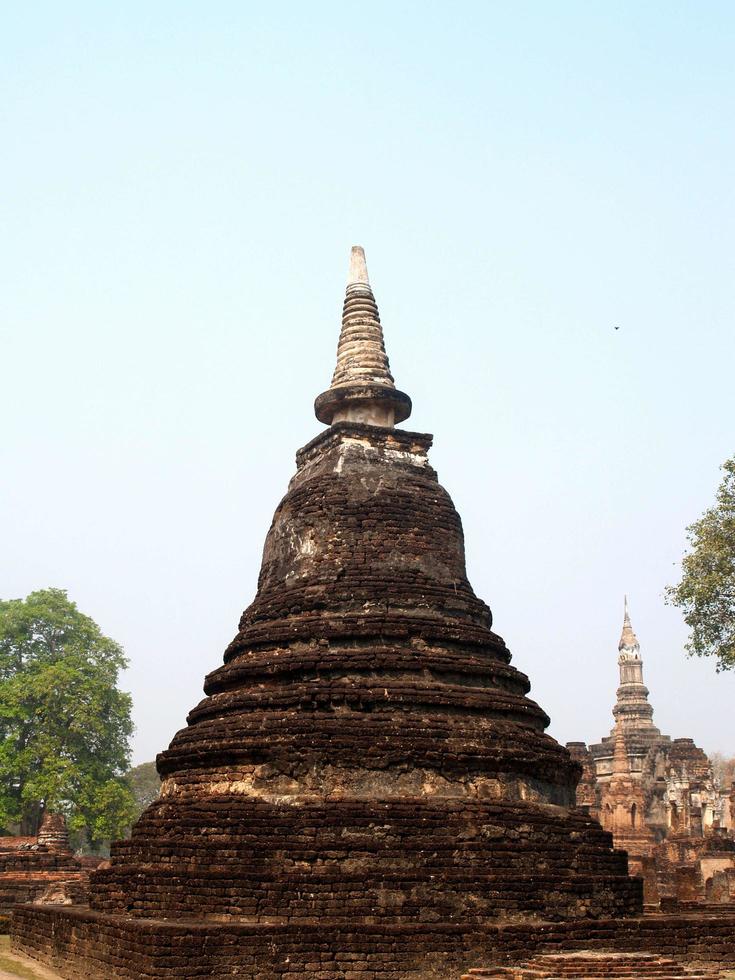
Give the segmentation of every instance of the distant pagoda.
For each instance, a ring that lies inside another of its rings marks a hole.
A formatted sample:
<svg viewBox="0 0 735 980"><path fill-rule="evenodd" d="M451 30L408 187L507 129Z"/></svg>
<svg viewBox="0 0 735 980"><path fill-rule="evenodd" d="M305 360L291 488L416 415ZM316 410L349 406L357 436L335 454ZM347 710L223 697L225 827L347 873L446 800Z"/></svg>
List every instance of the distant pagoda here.
<svg viewBox="0 0 735 980"><path fill-rule="evenodd" d="M628 853L630 871L644 880L644 902L652 908L665 901L729 903L735 899L735 809L731 808L730 787L720 785L709 758L689 737L671 739L653 724L653 712L644 678L640 645L632 626L626 596L622 632L618 647L619 682L613 713L616 722L610 734L588 747L584 742L570 742L567 746L584 771L577 789L577 805L613 834L615 845Z"/></svg>
<svg viewBox="0 0 735 980"><path fill-rule="evenodd" d="M643 680L643 661L639 642L632 626L626 595L624 602L624 619L618 649L619 684L616 694L616 701L612 711L616 722L609 736L602 738L601 742L591 745L590 750L595 761L598 776L604 779L613 774L616 736L621 734L628 758L629 771L640 776L651 749L671 742L653 723L653 708L649 701L649 690Z"/></svg>
<svg viewBox="0 0 735 980"><path fill-rule="evenodd" d="M550 719L528 696L529 679L510 664L510 652L492 628L492 615L467 582L461 521L427 460L433 437L394 428L411 414L411 400L394 386L362 248L352 252L336 367L331 386L315 400L316 416L329 427L297 453L297 471L267 533L256 598L244 613L221 666L206 677L204 698L157 761L163 790L134 827L130 840L113 844L110 868L95 873L85 935L107 928L117 957L106 961L114 977L138 976L125 965L149 943L157 944L150 960L166 967L164 934L177 923L178 935L207 935L186 960L211 975L276 976L302 972L305 956L330 958L329 977L353 976L354 963L374 977L423 977L428 955L438 962L457 962L488 923L627 915L641 910L640 882L627 876L627 860L597 823L573 807L580 767L545 731ZM95 941L77 940L87 952Z"/></svg>
<svg viewBox="0 0 735 980"><path fill-rule="evenodd" d="M632 627L626 595L624 605L624 621L618 648L619 654L620 685L617 691L617 700L612 712L623 731L647 732L658 736L661 732L652 724L653 709L648 700L649 692L643 681L642 659L638 639Z"/></svg>

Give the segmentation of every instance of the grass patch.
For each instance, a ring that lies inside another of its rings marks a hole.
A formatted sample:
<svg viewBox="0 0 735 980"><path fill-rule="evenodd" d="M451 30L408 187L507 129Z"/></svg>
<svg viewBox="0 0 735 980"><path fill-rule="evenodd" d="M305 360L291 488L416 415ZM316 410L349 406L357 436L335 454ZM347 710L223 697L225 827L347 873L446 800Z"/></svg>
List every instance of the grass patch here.
<svg viewBox="0 0 735 980"><path fill-rule="evenodd" d="M22 980L41 980L40 976L34 970L27 966L19 963L7 955L10 948L10 936L0 936L0 969Z"/></svg>

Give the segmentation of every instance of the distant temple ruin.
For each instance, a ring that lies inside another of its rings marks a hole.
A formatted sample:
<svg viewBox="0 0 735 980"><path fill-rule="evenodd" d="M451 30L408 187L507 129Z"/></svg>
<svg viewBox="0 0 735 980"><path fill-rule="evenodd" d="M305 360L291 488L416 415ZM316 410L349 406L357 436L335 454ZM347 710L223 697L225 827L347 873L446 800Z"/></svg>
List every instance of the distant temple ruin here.
<svg viewBox="0 0 735 980"><path fill-rule="evenodd" d="M71 852L64 816L46 811L43 817L38 835L33 837L0 836L0 915L8 913L15 904L33 902L65 905L86 900L90 869Z"/></svg>
<svg viewBox="0 0 735 980"><path fill-rule="evenodd" d="M628 851L630 870L644 879L644 896L646 903L735 903L735 786L720 786L707 755L689 738L670 739L653 724L653 711L643 679L643 664L638 639L633 631L626 600L623 627L619 645L620 684L613 713L616 722L609 736L588 747L582 742L567 743L567 747L583 767L583 775L577 789L577 803L612 833L617 847Z"/></svg>

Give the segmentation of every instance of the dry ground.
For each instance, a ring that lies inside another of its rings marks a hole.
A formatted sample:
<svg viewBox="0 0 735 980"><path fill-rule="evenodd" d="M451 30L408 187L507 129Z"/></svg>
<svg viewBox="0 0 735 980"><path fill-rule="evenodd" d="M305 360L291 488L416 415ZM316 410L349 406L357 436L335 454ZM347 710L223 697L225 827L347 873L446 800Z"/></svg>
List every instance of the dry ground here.
<svg viewBox="0 0 735 980"><path fill-rule="evenodd" d="M0 980L60 980L58 975L47 970L27 957L18 955L10 950L10 941L8 936L0 936Z"/></svg>

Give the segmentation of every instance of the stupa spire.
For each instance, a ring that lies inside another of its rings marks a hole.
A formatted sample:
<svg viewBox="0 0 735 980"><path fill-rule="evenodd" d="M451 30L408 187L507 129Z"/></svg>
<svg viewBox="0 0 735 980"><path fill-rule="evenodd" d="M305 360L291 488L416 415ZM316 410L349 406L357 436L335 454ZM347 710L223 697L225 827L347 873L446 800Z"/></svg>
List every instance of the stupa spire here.
<svg viewBox="0 0 735 980"><path fill-rule="evenodd" d="M617 698L613 713L617 723L627 730L633 728L652 728L653 709L648 701L649 692L644 683L643 676L643 664L638 639L632 627L626 594L624 601L624 620L618 647L619 654L618 659L620 682L617 692Z"/></svg>
<svg viewBox="0 0 735 980"><path fill-rule="evenodd" d="M348 286L362 283L369 286L369 280L365 254L364 249L360 246L353 246L351 250L349 274L348 279Z"/></svg>
<svg viewBox="0 0 735 980"><path fill-rule="evenodd" d="M315 402L315 414L319 420L329 425L341 421L360 422L389 428L409 417L411 410L411 401L407 394L397 390L390 369L377 305L370 285L364 251L361 246L352 246L348 279L342 317L342 325L337 351L337 363L329 389L318 396Z"/></svg>
<svg viewBox="0 0 735 980"><path fill-rule="evenodd" d="M624 595L624 621L618 648L620 652L627 650L635 653L640 651L640 645L632 626L629 611L627 595Z"/></svg>

